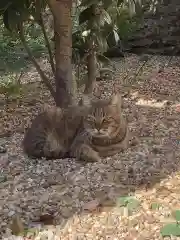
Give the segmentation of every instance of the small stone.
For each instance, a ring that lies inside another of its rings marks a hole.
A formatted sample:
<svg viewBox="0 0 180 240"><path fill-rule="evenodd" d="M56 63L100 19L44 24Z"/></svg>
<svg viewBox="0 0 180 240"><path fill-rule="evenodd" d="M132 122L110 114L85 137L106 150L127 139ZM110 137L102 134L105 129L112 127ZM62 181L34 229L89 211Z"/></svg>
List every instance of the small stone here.
<svg viewBox="0 0 180 240"><path fill-rule="evenodd" d="M0 183L6 182L7 181L7 177L4 175L0 175Z"/></svg>
<svg viewBox="0 0 180 240"><path fill-rule="evenodd" d="M130 141L130 146L135 146L139 144L140 142L138 138L137 137L133 137Z"/></svg>
<svg viewBox="0 0 180 240"><path fill-rule="evenodd" d="M15 213L15 211L11 211L8 213L8 217L12 217Z"/></svg>
<svg viewBox="0 0 180 240"><path fill-rule="evenodd" d="M95 200L91 200L90 202L85 203L85 205L83 207L84 210L93 211L97 209L97 208L100 204L100 203L99 199L93 199Z"/></svg>
<svg viewBox="0 0 180 240"><path fill-rule="evenodd" d="M152 150L152 151L154 154L158 154L162 153L162 147L160 146L154 146Z"/></svg>
<svg viewBox="0 0 180 240"><path fill-rule="evenodd" d="M66 218L70 217L71 215L71 209L67 207L63 207L61 211L62 216Z"/></svg>
<svg viewBox="0 0 180 240"><path fill-rule="evenodd" d="M0 148L0 154L3 154L7 152L7 150L5 146L1 145Z"/></svg>

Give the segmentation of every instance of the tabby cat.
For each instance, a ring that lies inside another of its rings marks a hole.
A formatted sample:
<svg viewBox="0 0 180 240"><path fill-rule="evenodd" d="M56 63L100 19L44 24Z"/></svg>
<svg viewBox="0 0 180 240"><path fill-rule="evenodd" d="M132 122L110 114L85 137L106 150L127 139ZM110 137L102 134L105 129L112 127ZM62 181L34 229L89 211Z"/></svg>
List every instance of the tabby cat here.
<svg viewBox="0 0 180 240"><path fill-rule="evenodd" d="M104 157L111 156L128 148L129 138L127 123L122 114L121 105L121 97L117 94L108 100L101 100L91 101L86 95L84 98L84 106L88 107L88 112L83 118L83 125L73 142L70 149L70 156L85 160L96 161L100 160L100 157Z"/></svg>
<svg viewBox="0 0 180 240"><path fill-rule="evenodd" d="M80 160L89 161L99 161L101 157L111 156L127 148L129 140L128 137L128 129L127 124L122 114L121 105L121 97L117 94L108 100L91 100L86 95L82 100L84 106L69 107L68 109L64 110L57 108L48 109L38 116L33 122L31 127L26 134L23 143L25 152L30 156L52 158L74 157Z"/></svg>
<svg viewBox="0 0 180 240"><path fill-rule="evenodd" d="M68 150L73 139L76 134L76 132L80 125L82 119L81 114L82 107L78 106L69 107L66 111L62 109L54 106L50 106L46 105L43 112L38 115L32 122L31 126L26 132L22 143L24 151L28 156L39 158L44 157L48 159L63 158Z"/></svg>

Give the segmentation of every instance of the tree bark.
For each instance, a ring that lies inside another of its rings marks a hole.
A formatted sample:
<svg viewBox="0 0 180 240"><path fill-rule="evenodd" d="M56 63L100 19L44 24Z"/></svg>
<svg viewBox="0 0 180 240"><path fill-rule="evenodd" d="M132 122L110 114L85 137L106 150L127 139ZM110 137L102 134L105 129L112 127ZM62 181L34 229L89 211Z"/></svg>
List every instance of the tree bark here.
<svg viewBox="0 0 180 240"><path fill-rule="evenodd" d="M87 57L87 64L88 76L87 81L85 85L85 88L84 93L87 94L91 94L93 91L95 86L96 80L96 55L95 50L93 44L93 40L90 40L89 45L90 52Z"/></svg>
<svg viewBox="0 0 180 240"><path fill-rule="evenodd" d="M56 68L55 73L56 95L56 102L57 106L62 107L66 107L70 104L72 104L72 67L71 61L72 55L72 21L71 16L72 0L48 0L48 3L53 15L54 19L54 25L55 47L55 56Z"/></svg>

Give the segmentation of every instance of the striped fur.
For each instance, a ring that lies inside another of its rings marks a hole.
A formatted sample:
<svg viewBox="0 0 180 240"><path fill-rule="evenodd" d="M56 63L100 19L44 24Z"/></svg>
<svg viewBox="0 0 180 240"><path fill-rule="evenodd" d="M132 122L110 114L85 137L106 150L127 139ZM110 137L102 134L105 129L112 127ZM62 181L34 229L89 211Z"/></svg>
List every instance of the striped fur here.
<svg viewBox="0 0 180 240"><path fill-rule="evenodd" d="M123 150L127 149L129 141L129 134L127 124L122 114L121 105L121 99L119 95L115 95L109 100L104 100L90 101L86 95L83 104L88 108L88 112L83 119L83 125L78 134L74 140L70 150L71 156L88 161L96 161L100 160L100 157L104 157L111 156Z"/></svg>
<svg viewBox="0 0 180 240"><path fill-rule="evenodd" d="M86 96L83 97L83 106L72 106L65 110L54 107L49 108L51 109L46 108L44 112L38 116L33 120L32 125L26 132L23 142L23 146L24 150L29 156L38 157L55 158L74 157L80 160L89 161L99 161L101 157L111 156L127 148L129 140L128 137L128 129L127 124L121 112L121 97L115 94L110 100L102 100L92 101Z"/></svg>

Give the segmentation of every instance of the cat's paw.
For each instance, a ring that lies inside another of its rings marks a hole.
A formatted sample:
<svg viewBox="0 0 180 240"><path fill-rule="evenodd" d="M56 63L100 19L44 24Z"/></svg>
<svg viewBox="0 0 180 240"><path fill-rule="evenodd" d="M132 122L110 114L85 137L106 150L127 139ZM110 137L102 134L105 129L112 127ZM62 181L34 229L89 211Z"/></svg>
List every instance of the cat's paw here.
<svg viewBox="0 0 180 240"><path fill-rule="evenodd" d="M101 159L98 153L99 152L94 151L91 147L85 144L83 144L81 145L77 147L76 147L75 151L72 151L71 149L71 155L75 157L77 160L87 162L96 162L101 161Z"/></svg>
<svg viewBox="0 0 180 240"><path fill-rule="evenodd" d="M101 160L101 158L97 152L93 151L92 153L91 151L91 154L81 156L81 161L84 160L82 161L89 162L100 162Z"/></svg>

